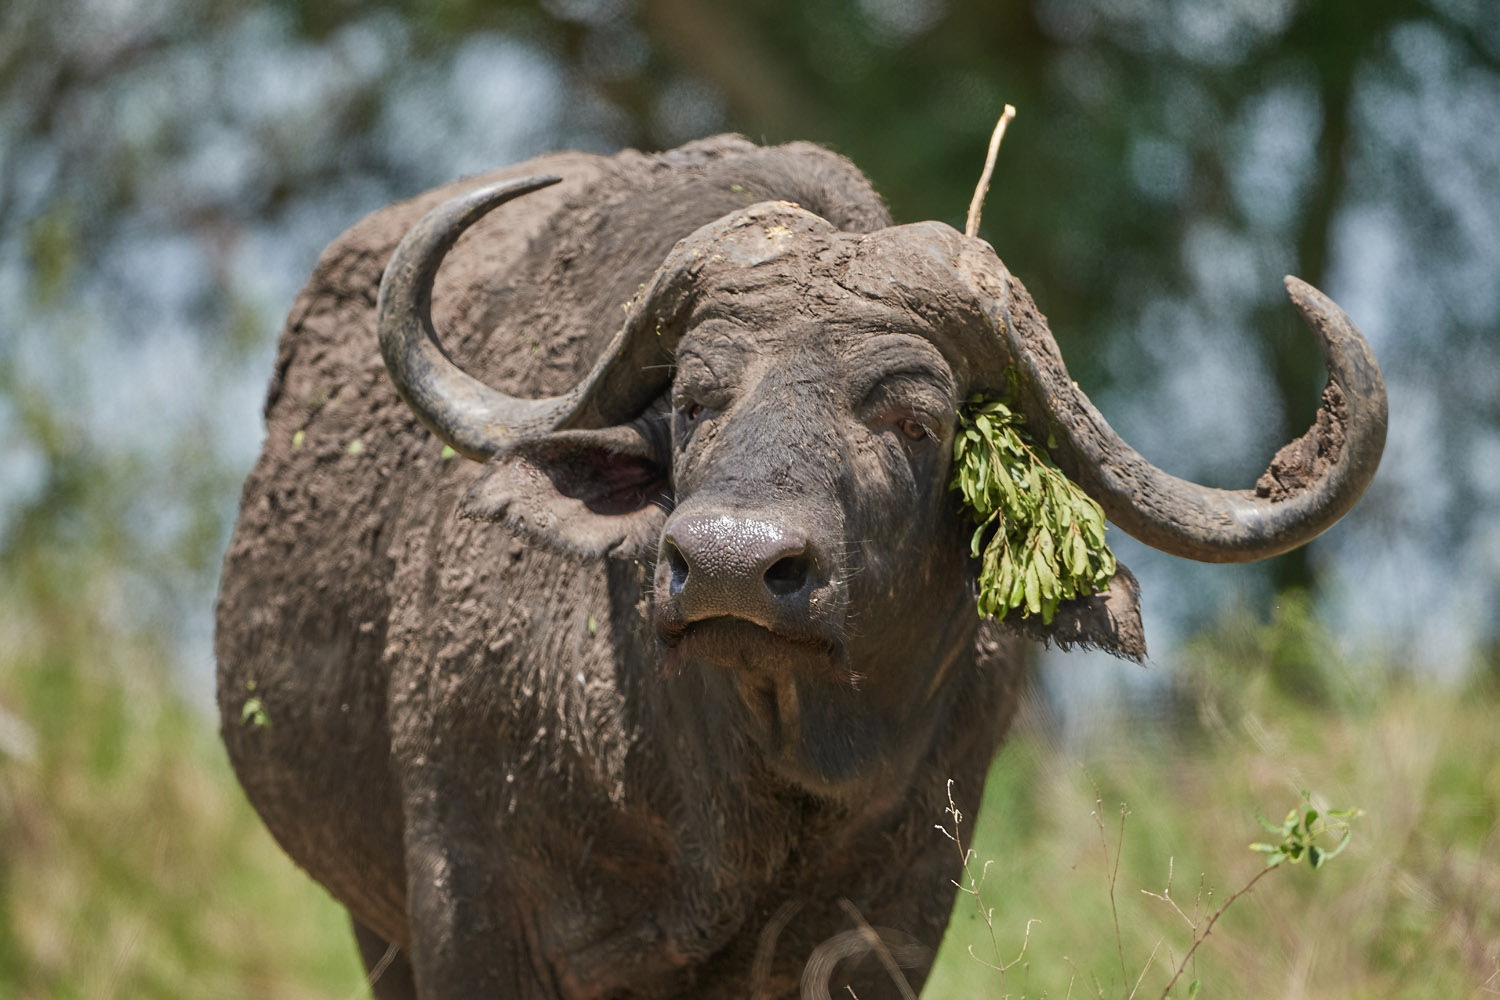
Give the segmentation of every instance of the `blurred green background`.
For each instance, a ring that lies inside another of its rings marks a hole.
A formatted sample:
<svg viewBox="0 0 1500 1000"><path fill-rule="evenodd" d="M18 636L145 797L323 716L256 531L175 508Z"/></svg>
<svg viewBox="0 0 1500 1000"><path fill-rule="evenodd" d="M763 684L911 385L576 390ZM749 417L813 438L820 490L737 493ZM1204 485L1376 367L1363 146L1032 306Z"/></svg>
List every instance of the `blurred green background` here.
<svg viewBox="0 0 1500 1000"><path fill-rule="evenodd" d="M983 233L1047 312L1074 376L1128 440L1167 470L1219 486L1249 486L1278 444L1306 428L1324 378L1316 348L1281 294L1280 275L1295 272L1332 294L1370 337L1390 385L1391 435L1381 473L1355 513L1304 551L1248 567L1182 565L1120 538L1116 550L1141 578L1154 661L1146 672L1089 656L1043 657L1023 728L996 766L975 847L996 860L988 890L1014 950L1027 918L1042 919L1027 951L1031 980L996 979L953 944L930 994L1061 996L1075 967L1077 995L1123 996L1160 936L1142 994L1159 994L1182 931L1140 905L1176 856L1180 892L1205 872L1223 897L1254 871L1255 809L1279 817L1305 787L1367 811L1350 852L1321 873L1281 872L1236 907L1200 952L1205 996L1453 996L1500 987L1500 765L1496 753L1500 511L1500 5L1491 0L827 0L354 3L203 0L9 0L0 10L0 997L341 997L358 992L354 955L336 909L271 846L231 782L210 723L212 594L241 479L260 446L259 408L281 319L322 246L365 212L443 181L555 148L661 148L726 129L768 142L811 138L852 157L901 220L961 221L1000 105L1017 105L984 215ZM1129 801L1118 950L1083 761L1113 817Z"/></svg>

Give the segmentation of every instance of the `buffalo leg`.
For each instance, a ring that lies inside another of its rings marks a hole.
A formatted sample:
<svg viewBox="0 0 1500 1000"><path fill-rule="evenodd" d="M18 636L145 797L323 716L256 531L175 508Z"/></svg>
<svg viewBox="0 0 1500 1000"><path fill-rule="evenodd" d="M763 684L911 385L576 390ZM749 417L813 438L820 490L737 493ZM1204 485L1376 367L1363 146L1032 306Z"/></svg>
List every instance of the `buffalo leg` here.
<svg viewBox="0 0 1500 1000"><path fill-rule="evenodd" d="M476 824L465 803L465 790L446 787L441 789L408 791L405 810L408 823L406 850L411 963L421 1000L557 1000L561 993L549 969L531 947L528 930L509 893L504 891L496 865L501 855L490 842L475 834Z"/></svg>
<svg viewBox="0 0 1500 1000"><path fill-rule="evenodd" d="M350 917L359 950L375 1000L418 1000L411 966L405 954L389 945L357 920Z"/></svg>

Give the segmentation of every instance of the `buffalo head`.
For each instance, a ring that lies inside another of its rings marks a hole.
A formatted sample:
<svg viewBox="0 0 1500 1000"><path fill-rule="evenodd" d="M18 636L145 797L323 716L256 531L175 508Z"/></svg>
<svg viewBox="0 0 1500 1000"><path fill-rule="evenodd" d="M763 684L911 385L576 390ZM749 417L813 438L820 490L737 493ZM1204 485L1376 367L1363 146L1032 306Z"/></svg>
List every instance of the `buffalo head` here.
<svg viewBox="0 0 1500 1000"><path fill-rule="evenodd" d="M470 377L446 357L433 331L429 294L442 257L466 227L503 202L558 180L542 176L480 189L440 206L407 235L389 264L378 301L381 349L398 390L423 423L456 451L487 464L464 500L468 516L496 520L572 551L643 561L653 583L649 616L669 672L699 672L704 698L721 698L776 773L821 794L850 794L872 761L895 762L913 720L925 717L957 650L971 646L976 627L966 526L947 485L958 406L974 392L1015 392L1039 438L1055 441L1054 458L1125 530L1159 549L1198 560L1243 561L1274 555L1311 539L1349 509L1373 475L1385 434L1385 391L1368 347L1345 315L1314 288L1288 278L1292 300L1321 341L1331 380L1315 428L1279 454L1259 493L1216 490L1179 480L1150 465L1116 435L1068 375L1044 319L987 244L934 222L850 234L788 202L764 202L715 220L681 241L627 307L623 325L591 373L565 396L532 400L510 397ZM1136 616L1133 586L1126 575L1110 597L1083 601L1059 618L1060 636L1139 656L1143 650L1119 640L1119 620Z"/></svg>

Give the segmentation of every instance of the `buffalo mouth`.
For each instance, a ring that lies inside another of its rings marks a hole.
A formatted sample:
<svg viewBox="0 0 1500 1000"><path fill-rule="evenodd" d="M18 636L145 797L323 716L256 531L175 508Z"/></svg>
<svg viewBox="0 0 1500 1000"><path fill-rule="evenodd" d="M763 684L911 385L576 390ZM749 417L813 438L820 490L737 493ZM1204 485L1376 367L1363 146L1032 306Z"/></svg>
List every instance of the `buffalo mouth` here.
<svg viewBox="0 0 1500 1000"><path fill-rule="evenodd" d="M772 628L734 616L718 616L688 623L666 621L661 624L659 634L667 649L668 667L679 668L693 662L753 677L773 677L783 675L818 676L843 684L853 684L856 678L849 672L847 648L841 636L831 629L814 626L804 629Z"/></svg>
<svg viewBox="0 0 1500 1000"><path fill-rule="evenodd" d="M791 754L800 737L803 698L822 689L853 690L858 679L850 672L848 651L841 637L821 629L798 632L774 630L738 617L720 616L662 630L668 671L678 673L690 668L718 672L728 679L749 719L753 737L775 757Z"/></svg>

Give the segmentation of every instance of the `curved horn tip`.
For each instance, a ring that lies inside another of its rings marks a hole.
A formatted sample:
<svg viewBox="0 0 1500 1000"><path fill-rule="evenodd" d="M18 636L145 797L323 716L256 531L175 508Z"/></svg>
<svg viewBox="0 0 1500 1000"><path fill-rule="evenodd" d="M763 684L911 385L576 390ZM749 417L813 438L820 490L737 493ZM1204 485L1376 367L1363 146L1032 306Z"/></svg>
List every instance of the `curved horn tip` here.
<svg viewBox="0 0 1500 1000"><path fill-rule="evenodd" d="M505 203L563 180L558 175L533 175L480 186L454 196L427 212L402 238L387 263L377 298L377 335L380 351L395 389L424 425L457 452L475 460L484 460L523 429L537 427L552 428L572 404L567 396L533 400L511 397L470 376L450 359L440 344L431 317L431 288L441 262L463 232L492 210Z"/></svg>
<svg viewBox="0 0 1500 1000"><path fill-rule="evenodd" d="M1155 467L1120 438L1071 380L1055 351L1037 350L1008 318L999 326L1050 427L1055 430L1080 475L1080 482L1119 527L1154 548L1191 559L1212 562L1244 562L1270 557L1305 543L1330 526L1352 507L1373 476L1385 442L1387 417L1384 383L1368 342L1338 305L1310 284L1290 274L1283 280L1295 307L1319 341L1331 385L1314 428L1277 454L1271 469L1279 495L1219 490L1182 480Z"/></svg>
<svg viewBox="0 0 1500 1000"><path fill-rule="evenodd" d="M563 178L558 175L535 175L526 177L508 179L481 186L459 196L447 204L438 208L437 213L446 224L466 228L478 219L503 203L561 182Z"/></svg>
<svg viewBox="0 0 1500 1000"><path fill-rule="evenodd" d="M561 182L564 178L560 175L550 174L544 174L499 181L483 187L478 191L488 193L503 190L508 193L513 192L517 195L529 193Z"/></svg>
<svg viewBox="0 0 1500 1000"><path fill-rule="evenodd" d="M1284 275L1283 283L1294 304L1299 304L1317 305L1325 308L1332 305L1332 300L1312 284L1292 274Z"/></svg>

